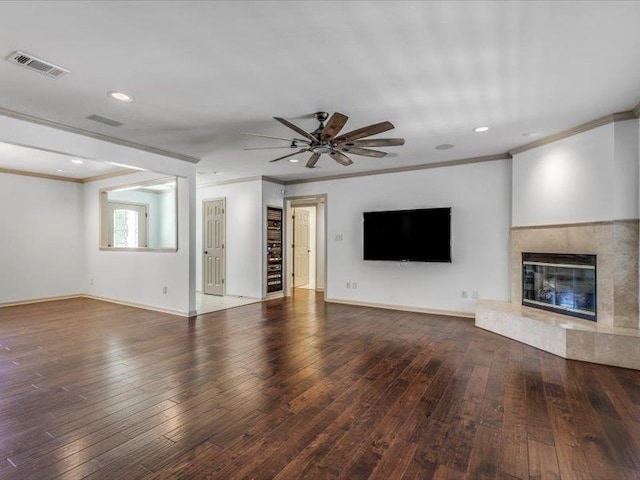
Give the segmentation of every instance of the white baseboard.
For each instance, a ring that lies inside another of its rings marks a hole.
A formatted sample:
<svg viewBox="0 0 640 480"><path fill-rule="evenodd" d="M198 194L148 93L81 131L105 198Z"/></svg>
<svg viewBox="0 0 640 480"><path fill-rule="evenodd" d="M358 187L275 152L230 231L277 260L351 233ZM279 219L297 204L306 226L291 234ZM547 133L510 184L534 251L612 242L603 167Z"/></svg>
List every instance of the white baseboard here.
<svg viewBox="0 0 640 480"><path fill-rule="evenodd" d="M473 319L475 318L475 313L469 312L436 309L386 304L376 303L327 298L325 302L331 303L368 307L385 309L418 313L423 313L459 317Z"/></svg>
<svg viewBox="0 0 640 480"><path fill-rule="evenodd" d="M195 311L188 312L156 307L148 305L122 301L105 297L96 296L94 295L85 294L80 296L83 297L115 304L137 308L169 314L184 317L190 317L198 315Z"/></svg>
<svg viewBox="0 0 640 480"><path fill-rule="evenodd" d="M73 294L71 295L59 296L51 297L47 297L28 299L4 303L0 303L0 308L16 306L32 304L71 299L84 297L84 294Z"/></svg>

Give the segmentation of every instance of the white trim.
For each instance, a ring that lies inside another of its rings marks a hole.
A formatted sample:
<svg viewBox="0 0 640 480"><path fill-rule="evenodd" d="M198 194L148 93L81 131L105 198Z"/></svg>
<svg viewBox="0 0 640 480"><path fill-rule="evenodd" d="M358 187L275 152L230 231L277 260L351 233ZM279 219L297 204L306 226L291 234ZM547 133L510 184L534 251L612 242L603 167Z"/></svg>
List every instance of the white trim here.
<svg viewBox="0 0 640 480"><path fill-rule="evenodd" d="M126 306L175 315L183 317L190 317L198 315L196 311L187 312L161 308L148 305L126 302L114 299L87 294L83 294L79 293L65 296L49 297L36 298L13 302L9 302L0 304L0 308L24 305L41 303L78 298L86 298Z"/></svg>
<svg viewBox="0 0 640 480"><path fill-rule="evenodd" d="M475 312L467 312L435 309L397 305L384 304L337 299L331 299L327 298L326 303L332 303L366 307L377 308L401 311L410 312L431 314L466 318L473 319L475 318Z"/></svg>
<svg viewBox="0 0 640 480"><path fill-rule="evenodd" d="M148 305L129 302L103 297L88 294L84 294L79 296L82 297L110 303L126 306L164 313L184 317L188 317L195 316L198 314L194 311L187 312L157 307Z"/></svg>
<svg viewBox="0 0 640 480"><path fill-rule="evenodd" d="M4 303L0 303L0 308L32 304L63 300L71 299L76 298L82 298L86 295L78 293L79 294L74 294L63 296L47 297L28 299Z"/></svg>

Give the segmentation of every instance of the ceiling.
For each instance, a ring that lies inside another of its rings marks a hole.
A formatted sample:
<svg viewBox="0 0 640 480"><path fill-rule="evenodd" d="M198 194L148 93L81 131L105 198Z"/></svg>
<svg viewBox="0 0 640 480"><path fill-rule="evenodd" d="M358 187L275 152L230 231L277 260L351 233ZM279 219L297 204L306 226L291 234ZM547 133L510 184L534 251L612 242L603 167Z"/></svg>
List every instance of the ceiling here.
<svg viewBox="0 0 640 480"><path fill-rule="evenodd" d="M199 172L220 172L218 179L263 175L290 180L422 164L498 153L611 113L633 109L640 101L640 2L380 2L150 2L4 2L0 3L0 57L19 49L69 69L71 73L56 80L0 60L0 107L106 135L200 159ZM291 138L293 133L271 117L284 116L310 131L318 125L310 115L315 111L341 112L350 117L345 131L389 119L397 128L380 137L404 137L407 145L385 149L398 155L380 159L353 156L354 164L346 168L323 156L316 169L305 169L306 153L300 163L268 162L288 150L244 151L250 147L282 145L280 141L243 136L243 131ZM136 97L132 103L117 102L105 95L110 90L124 91ZM114 128L84 118L93 113L124 123ZM473 133L474 126L489 125L488 133ZM456 147L440 151L433 147L446 142ZM536 132L536 137L522 137L525 132Z"/></svg>
<svg viewBox="0 0 640 480"><path fill-rule="evenodd" d="M41 150L28 147L0 142L0 169L31 172L47 176L60 177L78 180L85 180L105 175L109 176L122 173L131 173L132 171L119 166L104 162L85 159L60 153Z"/></svg>

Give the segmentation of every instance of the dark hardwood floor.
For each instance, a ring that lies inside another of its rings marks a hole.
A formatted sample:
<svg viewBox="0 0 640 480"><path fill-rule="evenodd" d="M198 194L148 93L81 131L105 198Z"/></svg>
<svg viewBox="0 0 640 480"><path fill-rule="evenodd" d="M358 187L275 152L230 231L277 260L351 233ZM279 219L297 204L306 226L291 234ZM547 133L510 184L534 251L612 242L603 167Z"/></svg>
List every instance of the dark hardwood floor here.
<svg viewBox="0 0 640 480"><path fill-rule="evenodd" d="M13 479L322 479L542 479L611 480L640 478L640 372L565 360L474 327L471 320L323 303L313 292L301 290L291 299L250 305L201 316L192 320L86 299L77 299L0 309L0 478Z"/></svg>

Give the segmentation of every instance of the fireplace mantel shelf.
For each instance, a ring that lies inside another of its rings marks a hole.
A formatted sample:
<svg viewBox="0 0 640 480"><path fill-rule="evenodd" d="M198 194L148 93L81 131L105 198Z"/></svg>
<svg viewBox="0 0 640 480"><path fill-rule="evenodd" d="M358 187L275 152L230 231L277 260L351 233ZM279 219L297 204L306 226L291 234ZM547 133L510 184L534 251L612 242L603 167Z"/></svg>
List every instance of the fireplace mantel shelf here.
<svg viewBox="0 0 640 480"><path fill-rule="evenodd" d="M640 330L631 328L613 327L549 312L545 312L507 302L481 300L477 303L475 325L482 328L568 359L579 360L640 370Z"/></svg>

